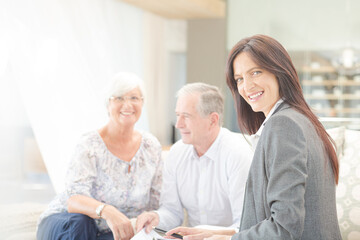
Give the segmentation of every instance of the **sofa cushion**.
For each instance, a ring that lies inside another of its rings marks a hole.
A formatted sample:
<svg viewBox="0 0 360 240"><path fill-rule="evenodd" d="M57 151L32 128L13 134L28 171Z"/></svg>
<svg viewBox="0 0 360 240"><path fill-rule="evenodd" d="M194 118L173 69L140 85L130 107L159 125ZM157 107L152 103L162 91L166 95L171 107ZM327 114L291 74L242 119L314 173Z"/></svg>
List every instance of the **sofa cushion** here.
<svg viewBox="0 0 360 240"><path fill-rule="evenodd" d="M337 151L337 155L340 157L344 154L345 140L345 127L343 126L334 128L327 129L327 131L328 133L335 142Z"/></svg>
<svg viewBox="0 0 360 240"><path fill-rule="evenodd" d="M25 240L36 240L36 230L37 222L41 213L45 210L47 204L29 203L18 203L16 204L12 204L0 205L0 213L1 211L0 220L0 227L1 239L10 240L20 239Z"/></svg>
<svg viewBox="0 0 360 240"><path fill-rule="evenodd" d="M345 133L344 155L340 157L340 174L339 183L337 187L337 207L339 223L343 239L353 240L354 239L360 239L360 146L360 131L350 130L346 130Z"/></svg>

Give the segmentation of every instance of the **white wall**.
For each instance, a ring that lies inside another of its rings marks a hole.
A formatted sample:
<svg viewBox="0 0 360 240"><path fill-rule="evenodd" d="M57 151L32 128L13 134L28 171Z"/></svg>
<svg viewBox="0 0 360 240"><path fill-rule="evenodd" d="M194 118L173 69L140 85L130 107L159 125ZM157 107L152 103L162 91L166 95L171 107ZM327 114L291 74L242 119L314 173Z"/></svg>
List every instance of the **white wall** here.
<svg viewBox="0 0 360 240"><path fill-rule="evenodd" d="M172 20L147 12L144 15L144 78L147 83L147 91L151 93L145 101L148 103L150 130L159 140L163 145L167 145L171 144L171 126L175 118L175 93L186 81L186 48L187 24L185 20Z"/></svg>
<svg viewBox="0 0 360 240"><path fill-rule="evenodd" d="M277 0L227 0L228 21L227 48L230 49L236 42L245 37L260 33L269 35L274 37L282 43L289 50L323 50L344 48L350 45L360 49L360 19L359 15L360 1L354 0L307 0L299 1Z"/></svg>

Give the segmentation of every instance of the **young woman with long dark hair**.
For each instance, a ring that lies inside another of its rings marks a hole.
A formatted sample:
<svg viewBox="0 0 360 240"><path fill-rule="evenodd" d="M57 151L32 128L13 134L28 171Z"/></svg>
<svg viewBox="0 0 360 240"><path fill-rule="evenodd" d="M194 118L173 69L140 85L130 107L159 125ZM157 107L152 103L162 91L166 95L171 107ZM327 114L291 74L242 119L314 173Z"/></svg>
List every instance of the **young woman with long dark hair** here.
<svg viewBox="0 0 360 240"><path fill-rule="evenodd" d="M341 239L336 210L335 188L339 177L339 162L334 148L335 144L306 102L304 98L297 74L289 55L283 46L273 38L263 35L256 35L245 39L237 43L230 52L227 62L226 76L228 85L233 95L236 105L239 126L243 133L251 134L255 140L256 147L247 182L242 218L239 232L232 237L233 240L258 239Z"/></svg>

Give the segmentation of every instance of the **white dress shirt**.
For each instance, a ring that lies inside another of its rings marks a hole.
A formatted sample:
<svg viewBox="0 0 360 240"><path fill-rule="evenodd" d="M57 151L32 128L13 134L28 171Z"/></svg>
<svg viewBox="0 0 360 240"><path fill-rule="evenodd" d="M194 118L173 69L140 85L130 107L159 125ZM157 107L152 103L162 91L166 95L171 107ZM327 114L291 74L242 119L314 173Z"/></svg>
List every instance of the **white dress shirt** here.
<svg viewBox="0 0 360 240"><path fill-rule="evenodd" d="M268 115L265 119L264 121L256 133L250 136L252 147L253 151L255 151L257 143L259 139L266 122L272 115L274 112L283 101L284 103L283 99L280 98L275 104L270 111Z"/></svg>
<svg viewBox="0 0 360 240"><path fill-rule="evenodd" d="M244 193L248 171L250 167L253 154L249 145L241 134L230 132L228 129L222 128L213 144L203 156L198 157L193 145L185 144L181 140L173 145L164 164L163 179L163 185L160 200L160 207L157 212L160 217L159 227L164 229L169 230L182 224L184 216L183 212L183 208L187 209L189 226L206 225L212 225L238 228L240 222L243 204Z"/></svg>

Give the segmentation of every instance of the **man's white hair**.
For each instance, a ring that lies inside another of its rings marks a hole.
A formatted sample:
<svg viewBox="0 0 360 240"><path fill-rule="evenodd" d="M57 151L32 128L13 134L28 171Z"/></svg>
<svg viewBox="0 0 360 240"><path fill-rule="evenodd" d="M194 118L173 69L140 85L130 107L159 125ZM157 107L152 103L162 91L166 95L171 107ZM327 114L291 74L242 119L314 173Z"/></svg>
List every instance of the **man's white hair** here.
<svg viewBox="0 0 360 240"><path fill-rule="evenodd" d="M223 122L224 104L224 100L222 95L218 87L204 83L198 82L192 83L187 84L180 89L177 93L177 98L187 95L199 95L200 98L197 106L197 110L202 117L207 116L214 112L218 113L219 117L219 125L222 126Z"/></svg>

